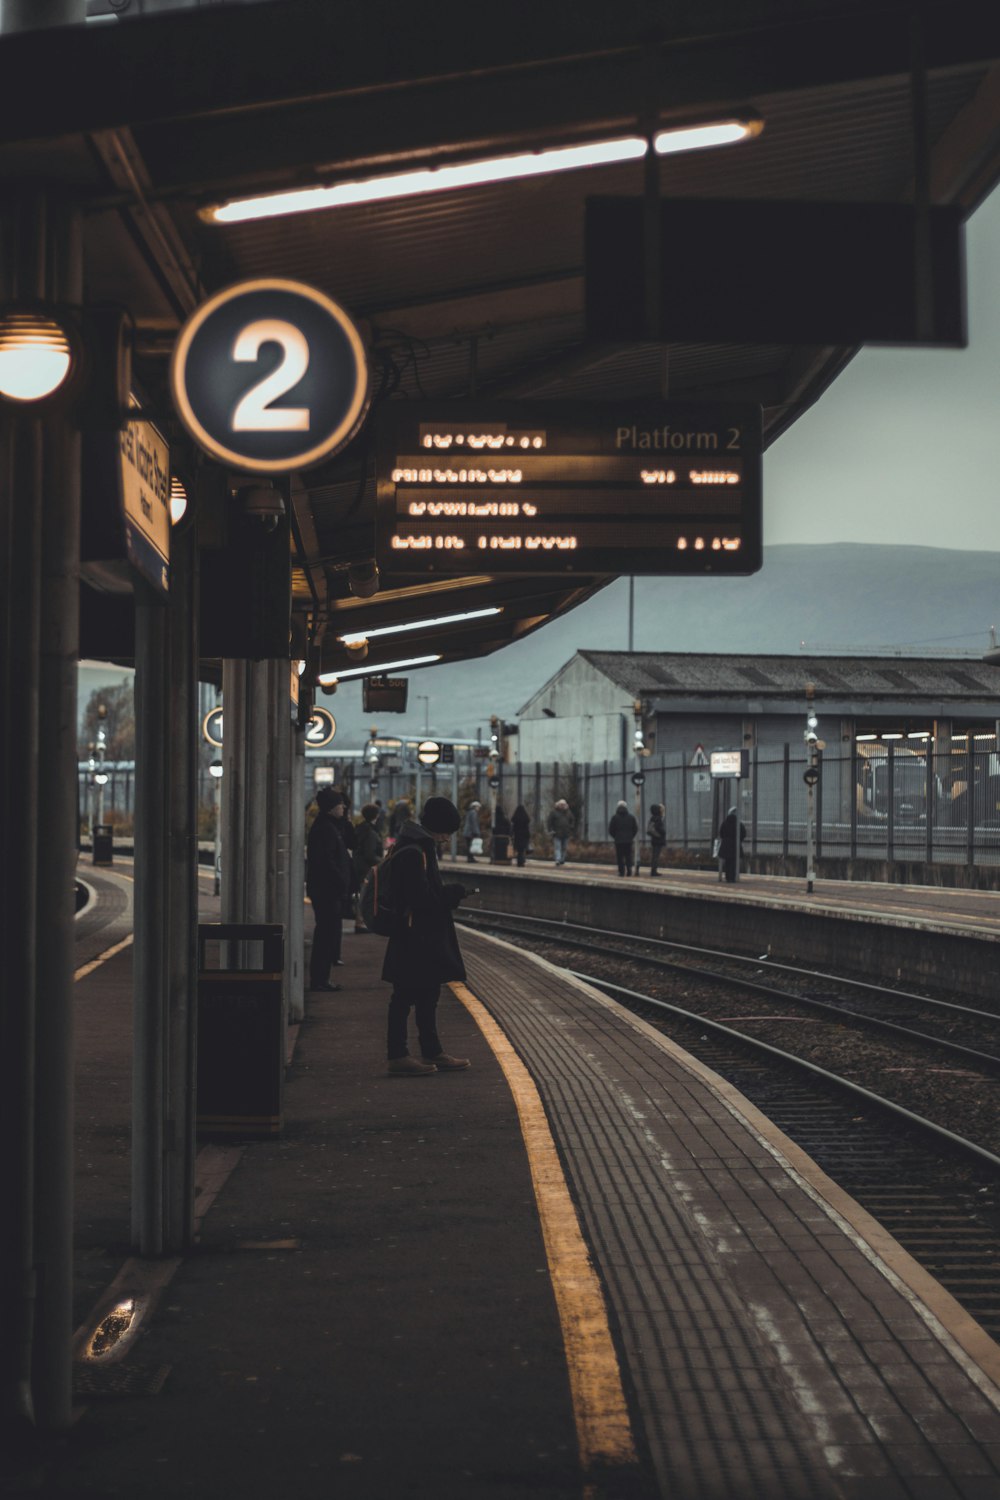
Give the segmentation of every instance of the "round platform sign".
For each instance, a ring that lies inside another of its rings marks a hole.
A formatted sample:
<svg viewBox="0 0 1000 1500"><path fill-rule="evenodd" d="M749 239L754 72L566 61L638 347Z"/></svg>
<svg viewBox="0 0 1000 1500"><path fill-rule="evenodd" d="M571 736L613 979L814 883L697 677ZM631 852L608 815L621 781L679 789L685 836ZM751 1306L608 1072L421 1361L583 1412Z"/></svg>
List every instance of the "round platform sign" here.
<svg viewBox="0 0 1000 1500"><path fill-rule="evenodd" d="M631 777L632 783L635 787L640 787L644 785L645 779L645 773L637 772Z"/></svg>
<svg viewBox="0 0 1000 1500"><path fill-rule="evenodd" d="M195 442L210 456L230 466L256 473L282 473L314 465L347 444L361 423L368 401L368 365L360 333L346 311L321 291L302 283L277 278L245 281L218 292L195 311L181 329L171 361L170 386L176 411Z"/></svg>
<svg viewBox="0 0 1000 1500"><path fill-rule="evenodd" d="M307 749L319 749L330 743L334 738L336 731L336 720L330 711L321 707L315 707L312 712L306 724L305 733L305 744Z"/></svg>
<svg viewBox="0 0 1000 1500"><path fill-rule="evenodd" d="M216 747L221 747L223 743L223 711L221 707L216 707L204 715L202 726L203 737L208 743Z"/></svg>
<svg viewBox="0 0 1000 1500"><path fill-rule="evenodd" d="M418 762L423 765L429 765L436 764L440 757L440 746L438 742L431 740L426 740L418 744L417 751Z"/></svg>
<svg viewBox="0 0 1000 1500"><path fill-rule="evenodd" d="M501 785L501 780L498 776L489 777L488 785L493 790L499 789Z"/></svg>
<svg viewBox="0 0 1000 1500"><path fill-rule="evenodd" d="M803 780L808 787L814 787L818 782L820 778L820 773L817 767L811 766L803 772Z"/></svg>

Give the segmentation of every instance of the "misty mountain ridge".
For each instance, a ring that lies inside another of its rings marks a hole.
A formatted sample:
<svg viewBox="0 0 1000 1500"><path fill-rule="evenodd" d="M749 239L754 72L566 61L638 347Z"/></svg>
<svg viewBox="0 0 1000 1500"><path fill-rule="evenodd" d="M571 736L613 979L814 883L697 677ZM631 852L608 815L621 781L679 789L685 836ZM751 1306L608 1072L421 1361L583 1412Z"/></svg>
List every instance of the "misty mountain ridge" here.
<svg viewBox="0 0 1000 1500"><path fill-rule="evenodd" d="M701 653L820 654L982 654L990 645L990 625L1000 624L1000 554L923 547L840 543L765 547L763 570L747 578L639 578L635 579L634 650ZM579 649L628 650L628 580L622 577L577 608L488 657L411 671L407 714L364 715L359 683L344 683L332 698L320 694L316 701L332 710L339 726L333 748L360 746L374 722L387 735L465 737L488 725L491 713L509 720Z"/></svg>

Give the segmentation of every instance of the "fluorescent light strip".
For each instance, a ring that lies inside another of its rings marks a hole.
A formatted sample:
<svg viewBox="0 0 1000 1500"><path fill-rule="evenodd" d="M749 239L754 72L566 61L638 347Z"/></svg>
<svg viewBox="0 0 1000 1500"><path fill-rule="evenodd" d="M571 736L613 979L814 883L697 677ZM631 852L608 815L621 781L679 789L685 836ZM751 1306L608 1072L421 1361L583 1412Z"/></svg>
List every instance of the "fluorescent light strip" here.
<svg viewBox="0 0 1000 1500"><path fill-rule="evenodd" d="M238 199L204 208L200 215L211 222L232 223L411 196L642 159L648 152L649 142L639 135L612 139L380 176ZM697 125L689 125L657 131L652 141L656 154L664 155L734 143L760 133L764 123L757 118L734 118Z"/></svg>
<svg viewBox="0 0 1000 1500"><path fill-rule="evenodd" d="M346 645L360 644L375 637L414 630L424 629L496 615L502 612L502 607L490 607L472 611L376 628L368 631L342 635L337 638Z"/></svg>
<svg viewBox="0 0 1000 1500"><path fill-rule="evenodd" d="M629 137L578 145L408 172L231 201L209 209L207 217L216 222L229 223L417 195L642 158L647 152L647 142L642 137Z"/></svg>
<svg viewBox="0 0 1000 1500"><path fill-rule="evenodd" d="M760 134L764 122L750 118L734 118L706 124L668 129L657 133L652 140L657 155L664 155L737 143L742 140Z"/></svg>
<svg viewBox="0 0 1000 1500"><path fill-rule="evenodd" d="M343 671L319 674L318 680L320 684L329 685L350 677L387 673L391 671L433 663L441 660L441 653L375 665L348 669Z"/></svg>

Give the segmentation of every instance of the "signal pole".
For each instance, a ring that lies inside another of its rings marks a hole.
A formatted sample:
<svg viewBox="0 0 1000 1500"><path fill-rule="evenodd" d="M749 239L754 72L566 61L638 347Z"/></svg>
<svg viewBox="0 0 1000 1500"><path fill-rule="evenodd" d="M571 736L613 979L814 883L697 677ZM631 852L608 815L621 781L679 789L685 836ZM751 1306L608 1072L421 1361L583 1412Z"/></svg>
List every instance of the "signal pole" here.
<svg viewBox="0 0 1000 1500"><path fill-rule="evenodd" d="M803 778L807 787L807 866L806 877L807 893L813 893L815 876L815 787L819 779L818 753L820 746L816 731L819 722L814 709L815 685L808 681L805 687L807 708L804 738L808 756L808 764Z"/></svg>

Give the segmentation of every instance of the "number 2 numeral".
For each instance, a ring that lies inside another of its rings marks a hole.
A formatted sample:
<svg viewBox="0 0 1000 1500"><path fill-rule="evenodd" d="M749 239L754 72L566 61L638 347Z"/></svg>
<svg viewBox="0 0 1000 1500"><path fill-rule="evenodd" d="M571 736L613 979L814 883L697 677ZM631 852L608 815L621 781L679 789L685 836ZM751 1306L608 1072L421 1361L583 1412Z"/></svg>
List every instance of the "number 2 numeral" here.
<svg viewBox="0 0 1000 1500"><path fill-rule="evenodd" d="M262 345L267 342L277 342L283 350L283 359L276 369L249 389L237 404L232 417L232 430L238 432L307 431L310 426L310 408L304 407L272 408L269 404L292 389L303 377L309 365L309 347L305 336L292 324L276 319L262 319L248 325L240 331L233 344L232 358L240 362L253 362L257 360Z"/></svg>

